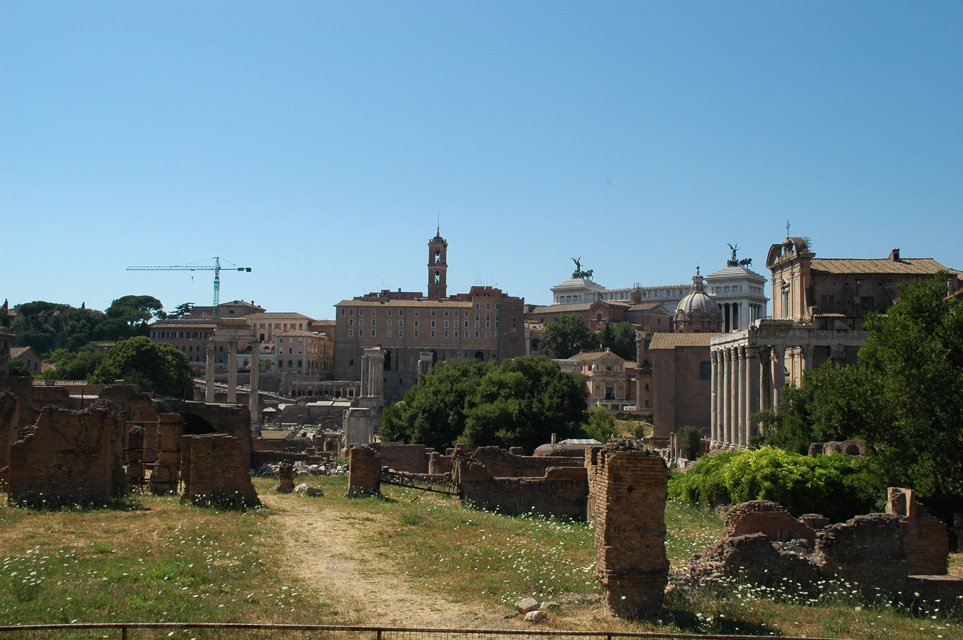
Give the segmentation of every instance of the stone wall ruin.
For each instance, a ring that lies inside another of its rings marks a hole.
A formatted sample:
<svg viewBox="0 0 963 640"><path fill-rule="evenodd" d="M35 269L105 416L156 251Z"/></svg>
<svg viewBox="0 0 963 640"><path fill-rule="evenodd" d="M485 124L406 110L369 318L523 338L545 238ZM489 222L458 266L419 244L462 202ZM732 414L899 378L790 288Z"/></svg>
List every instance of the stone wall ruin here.
<svg viewBox="0 0 963 640"><path fill-rule="evenodd" d="M33 425L23 431L22 437L9 446L8 496L11 503L39 507L53 507L71 504L104 505L112 498L122 496L126 491L126 479L122 465L123 419L107 407L101 406L77 412L49 407L42 411Z"/></svg>
<svg viewBox="0 0 963 640"><path fill-rule="evenodd" d="M242 447L237 438L221 434L182 436L181 472L184 485L182 499L195 504L224 504L246 506L260 504L251 479Z"/></svg>
<svg viewBox="0 0 963 640"><path fill-rule="evenodd" d="M963 596L963 579L947 576L949 545L947 530L941 521L928 515L909 489L889 489L887 512L857 516L845 522L830 525L825 518L806 516L796 519L778 505L765 501L755 501L734 506L727 511L724 538L689 560L686 580L699 584L730 580L792 590L812 596L821 584L836 581L848 583L866 599L914 594L913 598L953 601Z"/></svg>

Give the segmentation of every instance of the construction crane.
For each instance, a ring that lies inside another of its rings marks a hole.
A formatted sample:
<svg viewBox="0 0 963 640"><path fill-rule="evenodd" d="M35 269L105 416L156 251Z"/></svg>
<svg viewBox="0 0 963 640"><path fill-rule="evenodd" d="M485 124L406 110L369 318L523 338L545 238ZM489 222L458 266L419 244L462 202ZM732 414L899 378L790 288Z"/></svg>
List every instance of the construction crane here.
<svg viewBox="0 0 963 640"><path fill-rule="evenodd" d="M220 273L222 268L218 257L213 257L214 265L186 265L164 266L128 266L126 270L168 271L189 271L214 270L213 301L213 313L214 317L218 317L220 281ZM228 269L232 271L247 272L253 271L250 267L233 267Z"/></svg>

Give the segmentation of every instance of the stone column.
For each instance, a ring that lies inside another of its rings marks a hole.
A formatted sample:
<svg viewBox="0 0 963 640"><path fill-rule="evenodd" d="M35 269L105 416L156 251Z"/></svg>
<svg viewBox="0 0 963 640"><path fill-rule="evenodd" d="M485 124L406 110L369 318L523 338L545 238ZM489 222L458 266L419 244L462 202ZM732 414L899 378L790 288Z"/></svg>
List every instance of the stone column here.
<svg viewBox="0 0 963 640"><path fill-rule="evenodd" d="M722 442L726 444L731 444L731 434L730 430L731 426L730 416L731 396L730 392L731 378L730 366L731 362L731 352L728 348L724 348L722 352L723 358L722 366L723 370L722 401Z"/></svg>
<svg viewBox="0 0 963 640"><path fill-rule="evenodd" d="M260 437L259 388L259 359L261 347L261 343L255 338L251 348L251 356L252 360L250 378L249 408L251 419L251 433L252 437Z"/></svg>
<svg viewBox="0 0 963 640"><path fill-rule="evenodd" d="M710 417L711 430L710 439L710 446L714 446L718 439L718 420L719 416L718 405L719 396L718 391L719 380L718 351L710 351L711 369L711 379L710 388L711 386Z"/></svg>
<svg viewBox="0 0 963 640"><path fill-rule="evenodd" d="M744 425L743 421L744 413L744 394L743 390L744 378L744 351L742 347L736 347L733 349L735 362L734 390L733 408L734 406L734 422L735 435L734 442L741 446L746 444L744 440Z"/></svg>
<svg viewBox="0 0 963 640"><path fill-rule="evenodd" d="M236 403L237 387L237 354L238 344L235 340L228 343L229 354L228 371L228 403Z"/></svg>
<svg viewBox="0 0 963 640"><path fill-rule="evenodd" d="M774 346L772 350L773 358L772 367L773 365L773 407L778 407L781 400L781 395L782 389L785 384L785 348L780 346Z"/></svg>
<svg viewBox="0 0 963 640"><path fill-rule="evenodd" d="M771 408L771 356L769 347L761 346L757 348L759 399L759 409L763 410Z"/></svg>
<svg viewBox="0 0 963 640"><path fill-rule="evenodd" d="M216 358L216 344L213 337L208 339L206 352L205 387L205 401L209 403L215 402L215 380Z"/></svg>
<svg viewBox="0 0 963 640"><path fill-rule="evenodd" d="M746 443L748 446L750 438L755 434L755 424L751 417L753 410L753 390L754 386L753 382L757 377L754 372L756 362L752 355L750 347L745 347L745 362L744 391L745 395L744 408L744 421L746 432Z"/></svg>

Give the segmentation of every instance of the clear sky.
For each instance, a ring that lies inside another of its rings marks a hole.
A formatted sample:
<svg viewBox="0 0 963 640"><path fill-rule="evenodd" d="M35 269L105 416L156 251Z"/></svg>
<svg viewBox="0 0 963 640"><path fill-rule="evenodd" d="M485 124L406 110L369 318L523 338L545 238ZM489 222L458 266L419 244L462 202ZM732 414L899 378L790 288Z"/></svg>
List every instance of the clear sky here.
<svg viewBox="0 0 963 640"><path fill-rule="evenodd" d="M169 310L184 302L211 304L212 272L126 272L127 265L213 264L213 257L254 271L222 273L221 300L250 299L270 310L333 318L335 302L378 289L427 290L427 243L439 222L449 246L449 293L491 284L538 305L551 302L550 287L570 277L576 256L604 287L678 284L725 266L731 242L764 276L767 248L787 235L808 236L821 257L884 257L897 246L905 257L932 257L952 268L963 268L963 2L762 2L498 2L152 1L0 1L0 296L13 304L42 299L103 309L122 294L155 294Z"/></svg>

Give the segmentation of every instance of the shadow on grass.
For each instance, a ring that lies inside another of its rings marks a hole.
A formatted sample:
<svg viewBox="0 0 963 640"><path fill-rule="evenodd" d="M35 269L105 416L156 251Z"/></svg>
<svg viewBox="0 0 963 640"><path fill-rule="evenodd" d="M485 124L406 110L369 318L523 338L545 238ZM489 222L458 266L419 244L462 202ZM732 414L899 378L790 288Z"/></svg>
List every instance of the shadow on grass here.
<svg viewBox="0 0 963 640"><path fill-rule="evenodd" d="M776 630L771 628L760 622L745 619L714 616L705 617L683 609L673 608L675 609L664 609L660 615L662 624L673 624L685 633L702 634L735 635L764 636L772 636Z"/></svg>

